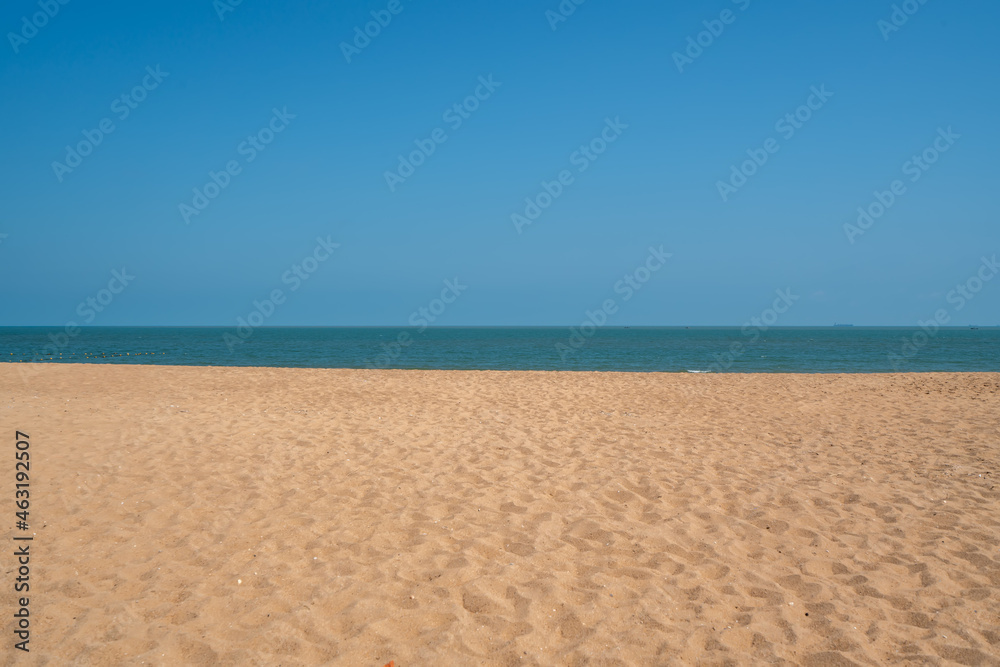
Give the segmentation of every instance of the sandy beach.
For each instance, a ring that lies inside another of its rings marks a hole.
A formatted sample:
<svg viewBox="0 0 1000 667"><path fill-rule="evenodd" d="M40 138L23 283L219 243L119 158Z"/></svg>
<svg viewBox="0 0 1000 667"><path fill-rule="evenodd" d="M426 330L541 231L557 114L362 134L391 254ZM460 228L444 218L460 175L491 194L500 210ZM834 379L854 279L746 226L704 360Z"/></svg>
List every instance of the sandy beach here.
<svg viewBox="0 0 1000 667"><path fill-rule="evenodd" d="M31 435L31 653L15 652L10 631L16 563L10 541L3 557L4 664L275 664L426 665L883 664L1000 665L1000 374L756 375L337 370L0 363L0 416L10 468L3 484L8 531L14 536L14 430Z"/></svg>

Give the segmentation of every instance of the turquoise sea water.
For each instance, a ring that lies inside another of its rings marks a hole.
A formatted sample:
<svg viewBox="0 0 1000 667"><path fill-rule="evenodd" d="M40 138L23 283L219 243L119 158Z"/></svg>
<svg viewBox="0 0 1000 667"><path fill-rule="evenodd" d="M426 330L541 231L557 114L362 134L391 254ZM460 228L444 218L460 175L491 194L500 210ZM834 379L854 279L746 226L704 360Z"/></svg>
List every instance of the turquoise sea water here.
<svg viewBox="0 0 1000 667"><path fill-rule="evenodd" d="M48 327L0 327L0 360L25 361L227 366L358 368L746 372L783 372L1000 371L1000 328L943 328L930 333L914 328L836 327L814 328L774 328L764 331L709 327L635 328L607 327L582 332L565 327L515 327L381 328L351 327L313 328L309 327L265 328L239 332L234 328L173 328L87 327L75 331Z"/></svg>

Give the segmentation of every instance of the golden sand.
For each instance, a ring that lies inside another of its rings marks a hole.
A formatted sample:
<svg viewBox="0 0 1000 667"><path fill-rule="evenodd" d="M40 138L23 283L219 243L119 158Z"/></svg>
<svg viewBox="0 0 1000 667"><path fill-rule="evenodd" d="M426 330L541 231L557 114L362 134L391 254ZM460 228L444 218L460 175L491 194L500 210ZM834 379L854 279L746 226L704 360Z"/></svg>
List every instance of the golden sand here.
<svg viewBox="0 0 1000 667"><path fill-rule="evenodd" d="M1000 374L756 375L244 369L60 364L0 364L0 417L10 469L3 487L10 531L14 533L14 430L31 437L32 624L29 656L12 650L14 548L3 549L4 662L196 664L503 665L803 664L1000 664Z"/></svg>

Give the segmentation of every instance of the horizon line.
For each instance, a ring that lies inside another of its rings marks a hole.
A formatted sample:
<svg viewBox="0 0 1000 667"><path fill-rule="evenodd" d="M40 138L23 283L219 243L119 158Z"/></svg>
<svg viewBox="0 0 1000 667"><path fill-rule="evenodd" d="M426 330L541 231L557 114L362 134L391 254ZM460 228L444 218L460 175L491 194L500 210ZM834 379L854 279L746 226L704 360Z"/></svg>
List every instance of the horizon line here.
<svg viewBox="0 0 1000 667"><path fill-rule="evenodd" d="M376 325L372 324L350 325L264 325L252 327L254 330L307 328L326 329L412 329L417 330L440 329L555 329L581 327L580 322L571 324L535 324L485 325L479 324L457 325L438 325L422 327L407 325ZM239 325L230 324L197 324L189 325L167 324L75 325L71 327L82 329L142 328L155 329L230 329ZM777 329L824 329L899 328L903 329L920 328L920 324L844 324L836 323L831 325L775 325L766 327L766 330ZM737 325L724 324L658 325L637 324L633 325L605 325L596 328L601 329L625 329L630 328L653 329L688 329L693 328L704 329L727 328L741 329L752 325L745 323ZM66 329L72 325L38 324L1 324L0 329L31 328ZM964 325L939 325L940 329L999 328L1000 324L986 325L972 323Z"/></svg>

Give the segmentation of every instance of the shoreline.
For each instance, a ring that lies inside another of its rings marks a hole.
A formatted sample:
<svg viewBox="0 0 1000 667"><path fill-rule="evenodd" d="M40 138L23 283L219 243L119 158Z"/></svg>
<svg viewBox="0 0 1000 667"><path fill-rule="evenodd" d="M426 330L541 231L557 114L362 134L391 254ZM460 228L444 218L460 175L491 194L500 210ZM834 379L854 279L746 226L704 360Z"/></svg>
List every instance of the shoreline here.
<svg viewBox="0 0 1000 667"><path fill-rule="evenodd" d="M443 369L319 367L285 366L251 366L160 364L103 362L73 362L69 361L35 362L0 362L0 367L27 367L31 368L59 366L82 367L169 368L175 369L268 370L355 372L403 372L426 373L493 373L514 374L519 373L570 374L574 375L594 373L600 374L649 375L675 376L682 375L708 375L717 377L738 376L779 376L826 377L878 376L993 375L1000 377L1000 371L868 371L846 372L811 371L726 371L722 372L693 370L683 371L640 370L514 369Z"/></svg>

